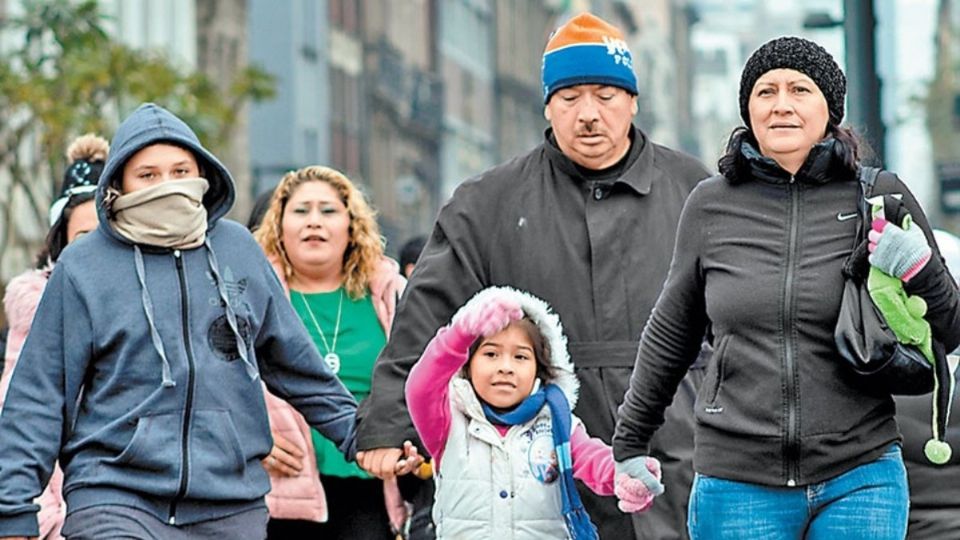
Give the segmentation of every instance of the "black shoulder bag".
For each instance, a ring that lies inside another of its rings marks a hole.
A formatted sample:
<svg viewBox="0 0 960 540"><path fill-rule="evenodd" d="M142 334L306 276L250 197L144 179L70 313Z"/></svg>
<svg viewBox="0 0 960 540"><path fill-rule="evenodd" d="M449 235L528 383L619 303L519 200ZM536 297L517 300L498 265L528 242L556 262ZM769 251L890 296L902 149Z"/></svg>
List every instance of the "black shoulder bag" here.
<svg viewBox="0 0 960 540"><path fill-rule="evenodd" d="M931 392L934 387L934 369L917 347L901 344L873 302L867 288L867 274L869 270L867 237L871 222L866 198L870 197L879 172L877 168L861 167L859 178L858 201L859 224L853 252L844 263L843 274L845 281L841 305L835 332L835 339L838 351L847 364L863 381L864 385L877 392L907 395L919 395Z"/></svg>

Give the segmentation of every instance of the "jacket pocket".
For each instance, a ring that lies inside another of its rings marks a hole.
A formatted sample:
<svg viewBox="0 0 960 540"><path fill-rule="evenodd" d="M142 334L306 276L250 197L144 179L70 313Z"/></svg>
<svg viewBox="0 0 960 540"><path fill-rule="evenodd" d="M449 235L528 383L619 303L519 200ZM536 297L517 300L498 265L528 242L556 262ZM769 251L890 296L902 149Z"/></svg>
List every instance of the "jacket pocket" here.
<svg viewBox="0 0 960 540"><path fill-rule="evenodd" d="M737 335L729 335L720 338L709 365L695 408L695 417L698 425L709 429L742 436L778 436L780 432L781 404L781 393L778 386L771 387L771 382L781 380L780 364L758 355L747 338Z"/></svg>
<svg viewBox="0 0 960 540"><path fill-rule="evenodd" d="M121 453L114 459L114 464L161 473L175 474L179 467L180 446L179 441L182 419L182 411L178 411L142 417L138 419L133 437Z"/></svg>
<svg viewBox="0 0 960 540"><path fill-rule="evenodd" d="M722 409L717 402L720 395L725 373L725 358L728 345L732 337L728 335L724 335L720 339L717 346L714 350L712 358L708 366L703 385L704 391L704 399L702 405L706 413L710 413L718 409Z"/></svg>
<svg viewBox="0 0 960 540"><path fill-rule="evenodd" d="M199 498L207 498L217 500L236 498L248 498L261 495L245 479L247 460L243 452L238 431L228 410L195 410L192 422L190 441L190 459L191 475L188 495ZM255 456L251 456L251 460L258 461ZM259 468L259 462L251 465Z"/></svg>

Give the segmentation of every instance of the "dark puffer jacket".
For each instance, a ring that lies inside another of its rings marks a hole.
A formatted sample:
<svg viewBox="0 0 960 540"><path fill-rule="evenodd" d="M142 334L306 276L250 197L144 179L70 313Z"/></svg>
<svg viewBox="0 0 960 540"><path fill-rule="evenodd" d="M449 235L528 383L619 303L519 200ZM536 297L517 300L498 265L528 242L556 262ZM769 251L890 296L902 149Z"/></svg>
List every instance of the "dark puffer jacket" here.
<svg viewBox="0 0 960 540"><path fill-rule="evenodd" d="M651 435L659 426L677 384L697 355L699 336L708 328L716 348L697 399L695 468L699 473L757 484L789 486L821 482L879 457L899 437L891 396L873 392L848 372L837 354L833 338L843 283L840 267L854 245L857 204L858 182L836 155L833 138L816 146L794 177L746 143L742 148L744 166L735 183L720 175L699 184L687 201L680 222L676 248L667 282L642 339L636 367L620 413L613 447L618 460L645 454ZM957 289L937 251L929 264L906 286L909 293L921 295L930 306L927 316L936 337L952 350L960 340L960 306ZM908 209L935 247L926 217L908 189L894 174L882 172L873 193L901 193Z"/></svg>

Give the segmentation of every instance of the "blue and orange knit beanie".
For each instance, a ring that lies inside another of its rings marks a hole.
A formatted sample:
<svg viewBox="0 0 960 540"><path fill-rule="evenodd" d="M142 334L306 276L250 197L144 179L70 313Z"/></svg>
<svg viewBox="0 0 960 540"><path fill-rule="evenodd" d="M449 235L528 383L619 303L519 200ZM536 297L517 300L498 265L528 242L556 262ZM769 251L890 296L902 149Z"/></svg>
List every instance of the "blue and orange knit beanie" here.
<svg viewBox="0 0 960 540"><path fill-rule="evenodd" d="M632 56L622 33L615 27L590 13L581 13L556 30L547 43L542 62L542 77L544 104L549 101L555 91L568 87L583 84L599 84L619 87L634 95L638 93L637 80L633 68Z"/></svg>

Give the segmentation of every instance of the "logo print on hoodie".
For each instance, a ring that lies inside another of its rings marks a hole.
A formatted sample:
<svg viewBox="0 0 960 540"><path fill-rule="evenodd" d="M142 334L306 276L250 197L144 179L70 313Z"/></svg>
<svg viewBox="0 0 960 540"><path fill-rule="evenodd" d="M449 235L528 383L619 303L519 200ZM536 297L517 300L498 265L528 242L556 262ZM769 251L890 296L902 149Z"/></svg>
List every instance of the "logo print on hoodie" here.
<svg viewBox="0 0 960 540"><path fill-rule="evenodd" d="M225 312L213 321L208 329L208 342L210 349L226 361L234 361L240 359L236 338L230 326ZM224 266L222 274L225 288L230 302L236 312L238 330L245 343L249 343L250 335L250 324L237 308L242 305L248 308L242 298L247 286L247 278L235 279L229 266ZM214 289L214 296L209 299L210 304L225 307L216 290L216 283L212 274L208 273L208 277Z"/></svg>

